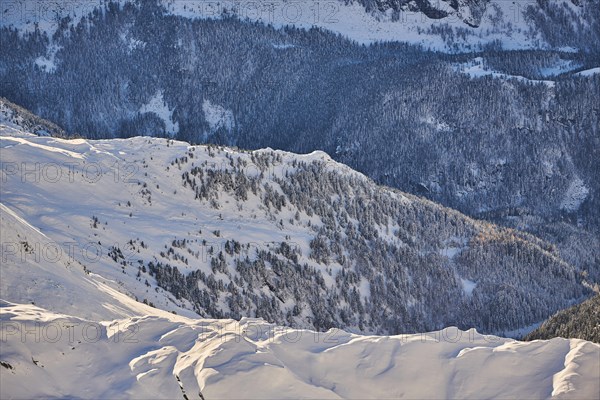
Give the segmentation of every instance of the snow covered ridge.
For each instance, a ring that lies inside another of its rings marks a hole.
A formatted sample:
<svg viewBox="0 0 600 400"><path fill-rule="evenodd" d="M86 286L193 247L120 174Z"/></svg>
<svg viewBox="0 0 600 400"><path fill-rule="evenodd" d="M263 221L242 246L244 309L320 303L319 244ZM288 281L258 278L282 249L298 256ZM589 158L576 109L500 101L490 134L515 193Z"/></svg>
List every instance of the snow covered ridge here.
<svg viewBox="0 0 600 400"><path fill-rule="evenodd" d="M541 23L549 25L572 23L563 28L565 36L583 34L591 29L594 17L589 15L597 3L592 0L575 3L568 0L557 1L551 6L545 5L541 8L535 1L526 0L520 1L498 0L476 2L467 0L453 2L442 0L420 2L408 1L378 1L352 0L266 1L158 0L167 13L186 18L218 19L228 16L235 16L243 20L256 21L280 28L287 25L308 29L316 27L340 34L359 43L365 44L384 41L397 41L418 44L430 49L442 51L463 51L478 50L489 44L501 44L505 49L556 48L576 48L580 45L575 38L560 38L557 42L556 35L547 35L543 30L552 28L537 25ZM68 17L73 25L96 9L106 10L111 0L70 0L58 2L41 0L21 0L5 3L1 26L11 26L25 32L34 30L36 26L52 36L62 18ZM128 0L111 1L119 4L133 3Z"/></svg>
<svg viewBox="0 0 600 400"><path fill-rule="evenodd" d="M7 301L36 304L54 311L86 318L114 319L131 316L141 303L181 315L220 318L260 317L270 322L297 328L324 330L335 327L361 333L389 333L429 331L452 325L488 333L501 333L529 326L584 298L589 292L583 277L547 243L526 234L475 221L459 213L420 198L376 185L363 175L330 159L323 151L300 155L268 149L250 152L212 146L191 146L184 142L146 137L117 140L67 140L29 135L16 126L0 125L2 158L2 277L0 290ZM112 304L115 293L121 293L117 304ZM36 278L23 281L23 274ZM40 291L55 297L39 296Z"/></svg>
<svg viewBox="0 0 600 400"><path fill-rule="evenodd" d="M149 315L112 321L93 321L51 312L35 306L1 302L0 307L0 397L5 398L186 398L191 399L266 398L401 398L424 399L461 398L559 398L568 399L597 398L600 388L600 345L576 339L569 340L558 338L547 341L522 342L451 328L423 334L392 336L360 336L337 330L321 332L283 328L254 319L234 320L195 320L174 316Z"/></svg>

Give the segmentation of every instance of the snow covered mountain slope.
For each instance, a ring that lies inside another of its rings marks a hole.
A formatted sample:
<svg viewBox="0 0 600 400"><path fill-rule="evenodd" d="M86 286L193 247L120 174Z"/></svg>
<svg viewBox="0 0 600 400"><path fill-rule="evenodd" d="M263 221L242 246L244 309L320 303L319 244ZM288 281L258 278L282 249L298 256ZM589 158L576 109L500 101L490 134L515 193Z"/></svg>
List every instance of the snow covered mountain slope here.
<svg viewBox="0 0 600 400"><path fill-rule="evenodd" d="M564 261L552 246L532 236L480 222L426 200L383 187L320 152L304 155L268 150L245 152L142 136L124 140L70 140L35 136L21 131L18 126L0 125L2 162L2 193L3 265L2 291L10 295L5 300L20 303L37 302L53 311L84 317L112 318L129 315L130 306L120 299L115 314L97 315L79 314L72 292L84 293L101 283L103 290L116 290L142 302L167 311L216 318L260 317L280 325L321 330L337 327L364 333L394 333L436 330L450 325L499 333L531 325L584 298L589 292L582 275ZM22 277L22 269L40 270L40 285L58 287L60 308L35 298L36 287ZM56 277L56 271L70 271L64 278ZM111 303L103 297L97 303Z"/></svg>
<svg viewBox="0 0 600 400"><path fill-rule="evenodd" d="M340 34L359 43L365 44L384 41L398 41L422 45L426 48L443 51L464 51L481 49L485 45L500 44L506 49L582 49L597 32L598 14L598 0L571 1L567 0L548 2L492 0L479 1L469 0L452 1L406 0L347 0L287 2L249 2L227 1L217 2L178 0L158 0L168 14L194 19L218 19L234 16L240 19L272 25L277 28L292 26L307 29L316 27ZM20 0L3 3L1 26L12 27L24 32L31 32L37 28L48 33L50 38L61 23L69 23L74 26L96 9L105 11L110 3L140 4L129 0L100 0L91 2L86 0L73 0L66 2L49 2L41 0Z"/></svg>
<svg viewBox="0 0 600 400"><path fill-rule="evenodd" d="M566 399L597 398L600 388L600 345L576 339L555 338L549 341L521 342L450 328L432 333L384 337L353 335L336 329L321 333L277 327L260 320L195 320L152 315L109 321L98 322L50 312L32 305L22 305L3 302L0 309L2 344L0 351L0 397L5 398L173 398L195 399L230 398L378 398L440 399L445 398L559 398Z"/></svg>
<svg viewBox="0 0 600 400"><path fill-rule="evenodd" d="M0 120L4 125L18 129L22 129L40 136L66 137L67 136L63 129L55 124L40 117L17 105L4 98L0 98Z"/></svg>
<svg viewBox="0 0 600 400"><path fill-rule="evenodd" d="M113 319L147 314L152 308L135 300L125 293L121 285L114 281L89 272L67 249L59 247L56 242L18 216L5 205L0 203L0 212L2 235L2 262L0 288L1 298L25 303L33 304L60 312L87 319ZM187 310L180 309L179 312L185 315ZM196 316L188 311L187 315ZM74 245L70 250L75 251Z"/></svg>
<svg viewBox="0 0 600 400"><path fill-rule="evenodd" d="M269 150L246 152L146 137L105 141L69 140L29 134L18 124L24 121L12 115L0 121L0 261L0 398L179 398L404 398L421 399L462 398L596 398L600 390L600 345L576 339L557 339L525 343L452 327L421 334L364 336L329 327L344 326L357 331L395 331L447 324L451 321L502 329L523 325L587 292L572 268L539 239L476 221L422 199L373 184L369 179L317 152L303 156ZM284 327L244 316L259 316L282 324L318 328L322 332ZM198 315L234 318L199 320Z"/></svg>

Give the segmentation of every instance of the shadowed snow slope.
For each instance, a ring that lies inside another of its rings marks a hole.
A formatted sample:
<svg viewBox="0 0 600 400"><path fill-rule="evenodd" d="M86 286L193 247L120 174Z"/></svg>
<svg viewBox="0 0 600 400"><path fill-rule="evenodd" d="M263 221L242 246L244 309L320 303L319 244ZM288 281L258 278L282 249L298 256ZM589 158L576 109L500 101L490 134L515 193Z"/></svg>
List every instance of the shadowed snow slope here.
<svg viewBox="0 0 600 400"><path fill-rule="evenodd" d="M277 327L258 320L197 320L152 316L97 323L69 316L55 314L34 306L3 303L0 316L2 324L2 369L0 391L2 398L66 397L73 398L219 398L505 398L596 398L600 390L599 345L575 339L557 339L525 343L452 328L433 333L384 337L355 335L335 330L322 333Z"/></svg>

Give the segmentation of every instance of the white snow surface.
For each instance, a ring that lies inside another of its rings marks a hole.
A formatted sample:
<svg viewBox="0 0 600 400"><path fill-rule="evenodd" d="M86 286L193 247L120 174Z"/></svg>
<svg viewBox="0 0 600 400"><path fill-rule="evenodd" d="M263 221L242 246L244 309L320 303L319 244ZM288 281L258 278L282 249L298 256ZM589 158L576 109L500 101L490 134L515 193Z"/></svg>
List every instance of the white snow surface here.
<svg viewBox="0 0 600 400"><path fill-rule="evenodd" d="M289 398L400 398L423 399L462 398L596 398L600 388L599 375L600 345L581 340L556 338L548 341L522 342L479 334L475 330L463 331L451 327L437 332L387 337L379 336L361 336L335 330L322 333L282 328L255 319L231 320L196 320L173 316L149 315L110 321L97 322L51 312L36 306L3 302L0 310L3 344L0 357L7 367L2 367L0 394L1 398L180 398L185 394L189 399L236 398L278 399Z"/></svg>
<svg viewBox="0 0 600 400"><path fill-rule="evenodd" d="M173 110L170 109L167 104L163 97L162 91L158 91L148 102L148 103L142 106L139 111L141 113L153 113L163 120L165 124L166 133L171 137L176 135L179 131L179 123L173 121Z"/></svg>
<svg viewBox="0 0 600 400"><path fill-rule="evenodd" d="M591 76L596 74L600 74L600 67L596 67L594 68L581 71L573 75L580 76L585 76L583 77Z"/></svg>
<svg viewBox="0 0 600 400"><path fill-rule="evenodd" d="M582 66L581 64L572 60L566 60L560 59L553 65L545 67L540 69L540 72L543 77L551 77L555 76L578 69Z"/></svg>
<svg viewBox="0 0 600 400"><path fill-rule="evenodd" d="M577 210L585 200L589 193L589 189L582 180L577 176L570 184L562 200L561 204L561 208L567 211L573 212Z"/></svg>
<svg viewBox="0 0 600 400"><path fill-rule="evenodd" d="M124 140L69 140L35 136L0 122L1 183L0 228L2 242L0 292L0 398L183 398L313 398L404 398L419 399L454 398L595 398L600 390L600 345L580 340L557 339L525 343L453 328L431 333L393 336L361 336L337 330L322 333L274 326L258 319L226 320L202 319L185 301L177 300L151 282L148 288L129 266L122 270L106 253L111 246L118 245L128 260L149 259L174 239L205 238L213 243L230 238L249 243L283 242L289 233L307 255L310 232L299 224L278 229L277 223L262 216L258 200L250 197L241 211L232 199L221 197L221 210L204 206L181 188L181 171L172 162L183 154L193 153L192 163L212 163L217 168L227 168L229 154L250 161L250 154L157 138L138 137ZM333 161L323 151L299 156L277 150L284 162L265 173L282 178L292 159L325 161L329 167L363 176ZM209 270L209 261L197 261L193 268ZM185 273L193 267L170 261ZM361 285L361 296L369 295L369 285ZM151 301L156 309L134 299ZM151 190L152 201L141 192ZM218 228L221 237L210 236ZM136 246L127 246L133 237ZM94 228L92 216L99 218Z"/></svg>
<svg viewBox="0 0 600 400"><path fill-rule="evenodd" d="M211 103L207 98L203 102L202 108L207 122L209 125L211 132L214 132L221 128L227 129L225 130L230 131L235 127L235 121L234 116L232 111L225 108L219 105Z"/></svg>
<svg viewBox="0 0 600 400"><path fill-rule="evenodd" d="M272 43L272 47L276 49L283 50L293 48L297 47L295 46L297 45L289 44L284 44Z"/></svg>
<svg viewBox="0 0 600 400"><path fill-rule="evenodd" d="M461 283L463 287L464 292L469 296L472 296L473 291L477 285L477 283L473 281L466 279L461 278Z"/></svg>
<svg viewBox="0 0 600 400"><path fill-rule="evenodd" d="M53 73L57 70L56 59L56 54L60 49L57 45L52 45L48 48L46 56L41 56L35 59L34 63L43 70L48 73Z"/></svg>
<svg viewBox="0 0 600 400"><path fill-rule="evenodd" d="M486 76L490 76L495 78L512 79L527 83L538 84L543 84L551 88L555 87L555 82L550 80L536 80L517 75L511 75L496 71L485 66L484 61L482 57L477 57L467 63L456 64L453 66L455 71L468 75L473 78L481 78Z"/></svg>

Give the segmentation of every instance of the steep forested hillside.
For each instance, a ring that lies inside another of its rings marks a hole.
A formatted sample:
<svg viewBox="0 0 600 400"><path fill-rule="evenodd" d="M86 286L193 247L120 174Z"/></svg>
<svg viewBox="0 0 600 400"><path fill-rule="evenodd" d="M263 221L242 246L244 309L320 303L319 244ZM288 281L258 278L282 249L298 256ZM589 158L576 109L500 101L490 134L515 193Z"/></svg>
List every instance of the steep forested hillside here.
<svg viewBox="0 0 600 400"><path fill-rule="evenodd" d="M596 295L582 303L565 310L560 311L551 317L538 328L526 336L525 340L551 339L555 337L574 338L600 343L600 295Z"/></svg>

